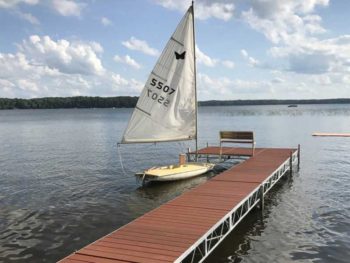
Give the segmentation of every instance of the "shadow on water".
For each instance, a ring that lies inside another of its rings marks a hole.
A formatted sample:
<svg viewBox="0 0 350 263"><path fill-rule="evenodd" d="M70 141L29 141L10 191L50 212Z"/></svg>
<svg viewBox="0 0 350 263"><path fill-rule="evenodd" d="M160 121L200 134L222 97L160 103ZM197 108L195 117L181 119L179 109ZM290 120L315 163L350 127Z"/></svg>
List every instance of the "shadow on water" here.
<svg viewBox="0 0 350 263"><path fill-rule="evenodd" d="M143 187L139 181L140 187L137 188L137 191L146 195L147 198L156 199L163 199L169 196L175 196L192 188L210 179L220 173L242 162L242 160L231 159L229 162L217 164L214 168L214 170L206 173L202 175L187 179L169 182L160 182L162 181L157 182L155 181L146 183Z"/></svg>
<svg viewBox="0 0 350 263"><path fill-rule="evenodd" d="M139 191L144 191L142 192L151 194L148 197L162 198L167 197L163 195L166 194L170 192L174 192L176 193L183 192L196 186L208 180L212 177L216 175L216 173L212 171L211 171L199 176L183 180L174 181L168 182L149 182L144 185L136 189Z"/></svg>
<svg viewBox="0 0 350 263"><path fill-rule="evenodd" d="M206 173L200 176L195 177L183 180L168 182L147 182L144 186L140 186L136 189L136 193L141 197L151 200L160 200L164 201L168 201L174 198L182 193L187 191L209 180L215 176L223 170L223 168L219 168L212 171Z"/></svg>
<svg viewBox="0 0 350 263"><path fill-rule="evenodd" d="M232 161L224 166L220 165L213 170L203 175L183 180L168 182L148 182L143 186L139 184L139 185L129 197L128 200L128 207L131 212L132 210L133 217L135 218L173 199L185 192L209 180L213 177L230 167L237 164L242 161Z"/></svg>

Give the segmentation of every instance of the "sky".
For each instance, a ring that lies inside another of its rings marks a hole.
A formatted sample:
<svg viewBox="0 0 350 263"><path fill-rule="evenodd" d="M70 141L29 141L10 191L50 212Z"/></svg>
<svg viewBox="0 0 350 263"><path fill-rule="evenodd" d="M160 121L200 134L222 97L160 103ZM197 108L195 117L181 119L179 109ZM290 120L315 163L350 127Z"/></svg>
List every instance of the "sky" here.
<svg viewBox="0 0 350 263"><path fill-rule="evenodd" d="M19 98L66 96L138 96L160 53L190 4L190 0L43 0L0 0L0 97ZM197 76L198 96L200 100L273 99L314 99L350 97L350 15L350 1L344 0L196 0L195 5Z"/></svg>

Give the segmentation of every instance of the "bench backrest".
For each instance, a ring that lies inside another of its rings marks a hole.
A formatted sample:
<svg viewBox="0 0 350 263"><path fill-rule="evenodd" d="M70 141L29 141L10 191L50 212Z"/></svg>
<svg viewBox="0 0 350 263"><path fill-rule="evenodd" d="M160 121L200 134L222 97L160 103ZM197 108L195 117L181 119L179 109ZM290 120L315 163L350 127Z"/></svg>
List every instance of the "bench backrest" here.
<svg viewBox="0 0 350 263"><path fill-rule="evenodd" d="M254 141L254 133L251 131L220 131L220 142L224 142L222 141L229 142L234 142L253 143Z"/></svg>

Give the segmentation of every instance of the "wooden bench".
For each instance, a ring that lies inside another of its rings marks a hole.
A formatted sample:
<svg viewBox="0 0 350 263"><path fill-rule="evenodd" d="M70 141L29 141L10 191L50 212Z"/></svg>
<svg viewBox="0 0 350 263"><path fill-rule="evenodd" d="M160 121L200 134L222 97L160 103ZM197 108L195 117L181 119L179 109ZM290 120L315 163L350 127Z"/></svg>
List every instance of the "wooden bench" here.
<svg viewBox="0 0 350 263"><path fill-rule="evenodd" d="M220 131L220 158L221 160L222 150L222 144L225 143L235 143L240 144L244 143L251 144L252 146L252 157L254 154L255 146L254 133L251 131Z"/></svg>

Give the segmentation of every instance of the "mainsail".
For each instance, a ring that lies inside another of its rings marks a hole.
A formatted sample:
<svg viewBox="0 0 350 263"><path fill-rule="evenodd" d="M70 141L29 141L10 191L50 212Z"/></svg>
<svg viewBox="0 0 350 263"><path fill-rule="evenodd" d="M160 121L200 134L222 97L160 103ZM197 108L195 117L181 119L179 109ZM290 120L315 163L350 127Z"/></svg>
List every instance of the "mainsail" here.
<svg viewBox="0 0 350 263"><path fill-rule="evenodd" d="M121 143L132 143L155 142L196 139L197 130L196 119L197 110L196 99L194 36L193 15L193 6L191 6L186 13L177 27L167 44L150 75L143 89L133 113L123 136Z"/></svg>

